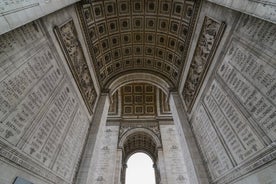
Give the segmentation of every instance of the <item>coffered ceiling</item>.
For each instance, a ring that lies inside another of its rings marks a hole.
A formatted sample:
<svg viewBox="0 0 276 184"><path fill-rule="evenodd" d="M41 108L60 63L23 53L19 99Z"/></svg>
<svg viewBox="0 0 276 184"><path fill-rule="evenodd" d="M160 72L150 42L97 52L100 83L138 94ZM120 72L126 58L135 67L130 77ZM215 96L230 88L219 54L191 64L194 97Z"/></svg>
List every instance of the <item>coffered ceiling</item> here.
<svg viewBox="0 0 276 184"><path fill-rule="evenodd" d="M130 85L127 85L123 87L122 88L122 114L125 115L156 115L156 98L155 100L156 89L154 86L147 84L134 84Z"/></svg>
<svg viewBox="0 0 276 184"><path fill-rule="evenodd" d="M133 72L142 71L158 75L168 82L173 86L177 87L181 73L185 64L185 59L190 42L199 6L199 0L111 0L107 1L101 0L95 1L82 1L78 6L78 12L81 23L93 62L101 87L106 88L108 84L118 76Z"/></svg>
<svg viewBox="0 0 276 184"><path fill-rule="evenodd" d="M149 118L160 116L171 116L170 107L168 103L166 94L161 90L153 85L145 83L132 83L121 87L111 96L111 102L109 110L109 117L116 117L121 116L126 119L130 119L147 116ZM119 113L119 108L121 110Z"/></svg>

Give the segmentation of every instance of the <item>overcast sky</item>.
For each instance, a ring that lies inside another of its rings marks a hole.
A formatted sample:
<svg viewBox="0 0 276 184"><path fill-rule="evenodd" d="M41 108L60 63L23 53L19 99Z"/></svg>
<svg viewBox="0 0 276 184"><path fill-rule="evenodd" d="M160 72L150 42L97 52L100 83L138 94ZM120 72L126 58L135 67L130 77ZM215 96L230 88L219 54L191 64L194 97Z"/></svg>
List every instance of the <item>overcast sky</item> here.
<svg viewBox="0 0 276 184"><path fill-rule="evenodd" d="M130 157L127 163L126 178L126 184L155 184L155 178L154 174L153 163L150 157L143 153L136 153Z"/></svg>

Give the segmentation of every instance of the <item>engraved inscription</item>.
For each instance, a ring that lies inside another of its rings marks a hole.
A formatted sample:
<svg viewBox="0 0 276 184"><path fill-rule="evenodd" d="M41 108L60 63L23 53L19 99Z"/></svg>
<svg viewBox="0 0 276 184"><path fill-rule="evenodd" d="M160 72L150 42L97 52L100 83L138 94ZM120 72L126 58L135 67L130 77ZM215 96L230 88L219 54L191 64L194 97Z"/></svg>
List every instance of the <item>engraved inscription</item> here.
<svg viewBox="0 0 276 184"><path fill-rule="evenodd" d="M88 129L89 123L87 115L81 106L74 89L65 75L64 71L57 59L46 36L42 30L40 23L35 21L5 34L0 36L0 159L19 166L54 183L71 183L76 171Z"/></svg>
<svg viewBox="0 0 276 184"><path fill-rule="evenodd" d="M80 158L81 151L85 140L85 135L87 134L88 126L88 120L86 116L81 109L79 109L76 114L68 131L68 133L63 143L62 142L62 147L59 153L56 161L54 165L53 170L59 175L68 180L72 180L74 175L73 175L76 169L76 164Z"/></svg>
<svg viewBox="0 0 276 184"><path fill-rule="evenodd" d="M193 117L192 124L196 137L201 149L210 172L213 179L217 178L225 173L230 170L233 166L228 155L227 154L215 130L212 125L211 121L208 116L203 106L201 104Z"/></svg>
<svg viewBox="0 0 276 184"><path fill-rule="evenodd" d="M265 45L271 48L275 48L276 46L276 34L275 36L276 30L276 25L272 23L268 22L262 20L249 15L246 15L244 14L239 24L237 31L238 34L246 37L252 40L256 41Z"/></svg>
<svg viewBox="0 0 276 184"><path fill-rule="evenodd" d="M10 143L16 145L38 113L44 105L59 83L63 76L51 53L49 47L45 45L32 57L30 58L15 71L11 75L7 75L0 83L0 136Z"/></svg>
<svg viewBox="0 0 276 184"><path fill-rule="evenodd" d="M43 37L43 34L41 30L40 25L38 22L34 21L34 22L24 25L19 28L4 34L0 36L0 61L2 61L6 59L13 54L14 54L24 48L26 48L26 45L30 44L36 41L37 41ZM1 62L0 65L1 67Z"/></svg>
<svg viewBox="0 0 276 184"><path fill-rule="evenodd" d="M276 71L275 66L271 65L271 63L267 63L263 58L259 57L240 43L236 41L233 41L230 46L221 66L218 70L218 74L233 92L246 109L252 116L254 119L267 134L273 142L276 140L276 75Z"/></svg>
<svg viewBox="0 0 276 184"><path fill-rule="evenodd" d="M225 141L236 162L240 163L261 150L265 147L260 141L256 134L249 125L249 121L242 115L230 100L225 93L217 83L218 82L214 81L213 82L209 91L204 98L204 102L214 121L217 127Z"/></svg>
<svg viewBox="0 0 276 184"><path fill-rule="evenodd" d="M35 131L29 139L27 144L24 149L25 152L38 160L45 165L48 166L55 155L59 144L61 144L62 135L63 135L70 125L72 120L72 117L76 108L76 103L74 97L67 84L63 88L59 90L59 94L54 98L52 104L48 106L48 110L43 117L38 123Z"/></svg>
<svg viewBox="0 0 276 184"><path fill-rule="evenodd" d="M38 0L1 0L0 3L0 16L8 14L25 9L35 6L37 6L39 5Z"/></svg>

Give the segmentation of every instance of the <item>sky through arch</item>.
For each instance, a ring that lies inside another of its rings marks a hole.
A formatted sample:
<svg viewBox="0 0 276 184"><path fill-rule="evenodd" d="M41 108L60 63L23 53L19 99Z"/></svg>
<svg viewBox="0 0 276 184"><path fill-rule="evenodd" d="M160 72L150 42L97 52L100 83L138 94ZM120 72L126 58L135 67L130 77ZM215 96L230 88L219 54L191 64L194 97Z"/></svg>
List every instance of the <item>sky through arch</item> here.
<svg viewBox="0 0 276 184"><path fill-rule="evenodd" d="M133 155L128 159L126 173L126 184L155 184L155 176L154 172L153 163L152 159L147 155L144 153L137 153Z"/></svg>

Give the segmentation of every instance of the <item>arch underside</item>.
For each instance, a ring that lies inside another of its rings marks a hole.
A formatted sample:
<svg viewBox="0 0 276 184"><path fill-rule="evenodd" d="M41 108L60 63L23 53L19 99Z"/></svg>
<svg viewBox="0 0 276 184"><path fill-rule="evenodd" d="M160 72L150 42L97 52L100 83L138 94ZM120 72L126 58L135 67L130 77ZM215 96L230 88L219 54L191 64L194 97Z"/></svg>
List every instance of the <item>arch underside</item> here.
<svg viewBox="0 0 276 184"><path fill-rule="evenodd" d="M165 75L164 74L157 71L153 71L149 69L133 69L125 71L118 73L114 73L105 83L103 87L103 89L111 89L117 81L122 81L120 80L125 79L124 83L127 84L127 83L136 82L147 82L156 86L163 90L165 92L162 88L166 87L167 88L174 88L176 84L176 81L172 81ZM115 90L110 90L113 91ZM161 85L160 83L161 81Z"/></svg>
<svg viewBox="0 0 276 184"><path fill-rule="evenodd" d="M120 148L123 150L123 162L126 163L129 157L135 153L139 152L143 152L147 154L151 157L154 162L157 161L158 155L158 149L161 148L161 143L158 137L151 130L144 128L134 128L129 130L120 138L118 146Z"/></svg>
<svg viewBox="0 0 276 184"><path fill-rule="evenodd" d="M170 1L161 0L145 1L141 0L137 1L124 0L110 1L98 0L100 1L81 1L78 6L78 14L85 36L88 47L99 82L102 89L108 89L112 82L121 76L127 76L133 73L142 72L147 74L151 74L163 79L171 87L177 87L184 67L188 49L190 44L191 37L197 17L200 1L189 0L181 1Z"/></svg>
<svg viewBox="0 0 276 184"><path fill-rule="evenodd" d="M125 175L127 166L126 164L129 158L134 154L138 152L141 152L147 154L152 160L155 166L158 161L158 149L161 148L161 142L157 136L156 137L155 133L148 129L144 128L133 128L124 133L120 139L118 144L118 148L122 149L122 160L121 179L121 183L124 184L125 182ZM154 166L155 172L155 179L157 184L159 184L160 179L160 175L159 171L156 166L155 168Z"/></svg>
<svg viewBox="0 0 276 184"><path fill-rule="evenodd" d="M113 82L108 85L109 86L109 90L111 95L117 90L121 87L127 85L131 83L147 83L157 87L163 91L164 93L168 95L169 94L169 90L172 89L172 86L166 81L162 78L152 74L140 72L136 72L126 75L125 75L118 77L112 81Z"/></svg>
<svg viewBox="0 0 276 184"><path fill-rule="evenodd" d="M135 153L139 152L143 152L148 154L154 161L156 161L157 155L157 146L156 144L149 135L143 132L138 132L129 136L125 142L123 146L124 154L124 158L125 162L127 161L129 157Z"/></svg>

